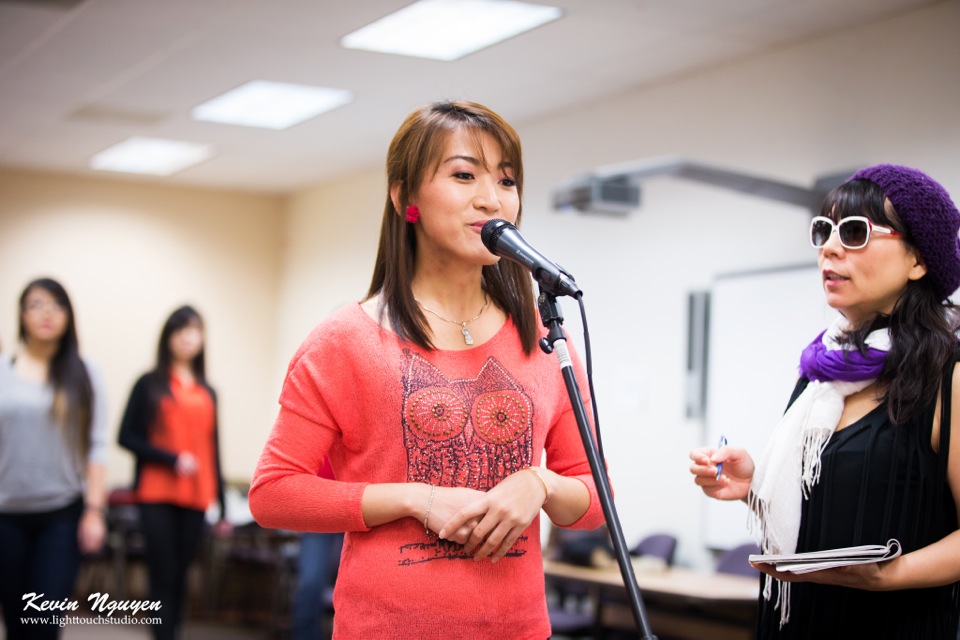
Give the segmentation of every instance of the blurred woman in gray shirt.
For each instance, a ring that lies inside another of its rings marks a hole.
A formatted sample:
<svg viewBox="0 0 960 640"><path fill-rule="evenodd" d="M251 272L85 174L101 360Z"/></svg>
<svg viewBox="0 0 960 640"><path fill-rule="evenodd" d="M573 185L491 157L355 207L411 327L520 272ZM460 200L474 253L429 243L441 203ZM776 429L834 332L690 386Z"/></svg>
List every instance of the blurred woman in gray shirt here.
<svg viewBox="0 0 960 640"><path fill-rule="evenodd" d="M52 279L38 279L28 284L19 299L19 348L14 357L0 356L0 599L8 640L58 638L60 628L54 624L22 623L21 617L34 617L29 607L42 607L44 602L62 603L72 597L81 554L98 550L105 540L105 402L99 375L80 356L72 306L64 288Z"/></svg>

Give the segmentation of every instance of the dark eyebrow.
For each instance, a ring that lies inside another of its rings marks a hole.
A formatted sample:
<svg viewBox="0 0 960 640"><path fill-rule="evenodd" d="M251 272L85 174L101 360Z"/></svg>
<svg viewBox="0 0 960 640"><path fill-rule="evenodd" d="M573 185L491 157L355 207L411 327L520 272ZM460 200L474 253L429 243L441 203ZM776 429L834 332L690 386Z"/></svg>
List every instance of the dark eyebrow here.
<svg viewBox="0 0 960 640"><path fill-rule="evenodd" d="M446 164L458 160L463 160L467 162L478 166L481 164L479 159L471 156L463 155L454 155L444 160L441 164Z"/></svg>
<svg viewBox="0 0 960 640"><path fill-rule="evenodd" d="M463 160L476 166L481 166L481 163L479 159L472 156L464 155L454 155L444 160L441 164L446 164L453 161L459 160ZM504 161L497 167L501 170L513 170L513 164L508 161Z"/></svg>

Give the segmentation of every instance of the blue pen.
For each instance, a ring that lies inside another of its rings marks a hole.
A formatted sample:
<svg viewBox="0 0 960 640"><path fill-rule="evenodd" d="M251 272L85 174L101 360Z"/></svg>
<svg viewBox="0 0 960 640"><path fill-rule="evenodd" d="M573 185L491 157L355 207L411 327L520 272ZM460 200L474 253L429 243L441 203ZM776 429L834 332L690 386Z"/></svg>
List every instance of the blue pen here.
<svg viewBox="0 0 960 640"><path fill-rule="evenodd" d="M722 474L723 463L719 462L716 466L716 479L719 480ZM721 434L717 448L719 449L728 444L728 442L725 436Z"/></svg>

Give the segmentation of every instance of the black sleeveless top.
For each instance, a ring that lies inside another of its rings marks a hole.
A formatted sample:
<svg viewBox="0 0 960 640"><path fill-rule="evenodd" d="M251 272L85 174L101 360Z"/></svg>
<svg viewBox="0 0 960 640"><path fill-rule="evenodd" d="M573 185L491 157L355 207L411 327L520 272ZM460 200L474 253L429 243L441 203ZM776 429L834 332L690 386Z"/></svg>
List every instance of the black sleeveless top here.
<svg viewBox="0 0 960 640"><path fill-rule="evenodd" d="M904 554L936 542L957 529L957 511L947 480L947 462L950 438L949 420L942 422L938 455L930 446L936 402L932 400L914 420L899 426L892 424L882 404L861 419L833 434L821 457L821 477L803 503L797 548L801 552L868 544L886 544L891 537L899 540ZM791 583L790 621L780 630L780 611L774 609L776 590L768 603L761 594L757 638L809 639L842 638L957 640L960 611L960 582L943 587L880 592L804 583ZM942 401L944 418L950 417L953 361L944 375ZM801 378L789 402L793 403L809 382Z"/></svg>

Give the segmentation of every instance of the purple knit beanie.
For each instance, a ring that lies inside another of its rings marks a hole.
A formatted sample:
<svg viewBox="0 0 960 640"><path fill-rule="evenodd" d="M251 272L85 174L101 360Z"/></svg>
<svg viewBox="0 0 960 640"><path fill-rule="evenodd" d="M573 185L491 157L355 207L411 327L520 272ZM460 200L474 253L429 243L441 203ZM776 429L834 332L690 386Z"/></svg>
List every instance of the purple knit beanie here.
<svg viewBox="0 0 960 640"><path fill-rule="evenodd" d="M849 180L866 179L878 185L890 201L906 228L911 239L918 249L927 268L927 275L931 280L940 299L946 299L960 287L960 212L944 188L930 177L918 170L903 166L887 164L880 164L859 170Z"/></svg>

